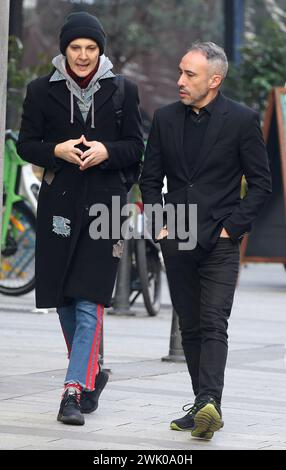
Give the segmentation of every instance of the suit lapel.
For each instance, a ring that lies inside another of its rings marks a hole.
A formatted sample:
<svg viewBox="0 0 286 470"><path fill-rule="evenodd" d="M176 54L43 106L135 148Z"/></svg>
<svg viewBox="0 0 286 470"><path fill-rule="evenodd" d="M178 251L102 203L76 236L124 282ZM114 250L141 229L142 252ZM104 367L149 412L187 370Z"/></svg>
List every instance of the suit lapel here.
<svg viewBox="0 0 286 470"><path fill-rule="evenodd" d="M175 114L175 118L172 122L174 133L177 156L184 170L187 175L189 174L188 167L185 154L184 153L184 148L183 141L184 137L185 115L185 106L180 102L178 102L177 110Z"/></svg>
<svg viewBox="0 0 286 470"><path fill-rule="evenodd" d="M221 94L220 94L214 106L207 129L204 136L202 145L199 157L196 162L191 175L190 174L190 178L193 178L204 164L217 139L226 119L227 111L227 101L225 97Z"/></svg>

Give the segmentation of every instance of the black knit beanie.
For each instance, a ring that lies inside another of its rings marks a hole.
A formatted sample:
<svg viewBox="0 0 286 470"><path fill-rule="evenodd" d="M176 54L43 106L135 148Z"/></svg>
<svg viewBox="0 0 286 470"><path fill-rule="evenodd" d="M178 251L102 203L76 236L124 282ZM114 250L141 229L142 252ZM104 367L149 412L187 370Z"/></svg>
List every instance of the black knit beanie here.
<svg viewBox="0 0 286 470"><path fill-rule="evenodd" d="M97 44L100 50L100 56L104 53L106 37L104 30L101 24L98 19L94 16L86 12L76 12L68 15L62 28L60 34L60 51L64 56L67 47L72 40L79 38L86 38L94 40Z"/></svg>

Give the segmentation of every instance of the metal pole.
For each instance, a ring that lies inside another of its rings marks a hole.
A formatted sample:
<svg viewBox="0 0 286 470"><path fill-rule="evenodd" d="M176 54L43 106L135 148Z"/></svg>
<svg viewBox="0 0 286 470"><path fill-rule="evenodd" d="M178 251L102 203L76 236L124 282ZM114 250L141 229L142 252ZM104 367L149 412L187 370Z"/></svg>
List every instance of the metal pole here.
<svg viewBox="0 0 286 470"><path fill-rule="evenodd" d="M132 245L133 239L127 240L127 238L124 242L124 248L121 260L120 261L117 277L114 297L112 305L112 310L108 310L108 314L127 315L134 315L130 308L130 301L129 301L131 286L131 265Z"/></svg>
<svg viewBox="0 0 286 470"><path fill-rule="evenodd" d="M16 48L20 47L20 44L22 44L23 34L23 0L10 0L9 25L9 36L13 36L16 40L15 44ZM13 87L9 87L8 92L9 100L7 104L6 117L6 128L11 129L17 129L19 126L20 115L19 114L19 107L18 103L22 96L22 90Z"/></svg>
<svg viewBox="0 0 286 470"><path fill-rule="evenodd" d="M241 54L240 49L243 43L244 23L244 0L235 0L234 5L234 16L235 20L234 37L234 61L236 65L239 65L241 61Z"/></svg>
<svg viewBox="0 0 286 470"><path fill-rule="evenodd" d="M162 361L177 362L184 362L185 358L182 346L182 341L181 334L179 328L178 316L174 309L173 309L171 329L170 340L169 351L169 355L165 357L162 358Z"/></svg>
<svg viewBox="0 0 286 470"><path fill-rule="evenodd" d="M115 287L115 291L112 303L112 309L108 311L108 314L125 315L135 315L135 312L130 309L131 280L132 258L133 245L134 241L133 238L129 239L124 237L124 247L122 256L119 264L116 282ZM134 186L127 196L127 202L129 203L134 200Z"/></svg>
<svg viewBox="0 0 286 470"><path fill-rule="evenodd" d="M9 26L9 34L17 37L21 39L22 41L23 31L23 0L10 0L10 5Z"/></svg>
<svg viewBox="0 0 286 470"><path fill-rule="evenodd" d="M8 51L9 20L9 10L10 4L9 0L1 0L0 5L0 56L1 69L0 76L0 214L2 214L3 188L3 175L4 153L5 136L6 114L7 83L7 73ZM2 217L0 217L0 228L2 231ZM0 251L0 260L1 258L1 249Z"/></svg>
<svg viewBox="0 0 286 470"><path fill-rule="evenodd" d="M224 7L225 29L225 49L228 59L238 65L240 64L241 58L240 48L243 42L244 22L244 18L245 0L224 0Z"/></svg>

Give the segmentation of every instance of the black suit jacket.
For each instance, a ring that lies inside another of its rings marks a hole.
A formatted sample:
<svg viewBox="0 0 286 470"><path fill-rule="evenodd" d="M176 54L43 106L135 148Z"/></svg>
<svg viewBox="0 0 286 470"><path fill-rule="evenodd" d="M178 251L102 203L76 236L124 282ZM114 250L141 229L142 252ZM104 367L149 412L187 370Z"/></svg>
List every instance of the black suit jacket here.
<svg viewBox="0 0 286 470"><path fill-rule="evenodd" d="M190 175L183 147L185 105L179 101L160 109L155 112L146 150L143 171L141 176L140 185L144 204L162 204L162 196L163 178L167 177L168 192L164 197L166 203L181 204L196 204L198 213L198 243L207 250L211 250L218 238L224 226L233 241L237 240L250 231L251 226L266 198L271 192L271 178L267 154L260 126L258 113L247 107L231 100L219 94L212 112L199 157ZM248 189L245 199L240 199L241 181L243 173L246 177ZM153 237L159 235L153 232Z"/></svg>

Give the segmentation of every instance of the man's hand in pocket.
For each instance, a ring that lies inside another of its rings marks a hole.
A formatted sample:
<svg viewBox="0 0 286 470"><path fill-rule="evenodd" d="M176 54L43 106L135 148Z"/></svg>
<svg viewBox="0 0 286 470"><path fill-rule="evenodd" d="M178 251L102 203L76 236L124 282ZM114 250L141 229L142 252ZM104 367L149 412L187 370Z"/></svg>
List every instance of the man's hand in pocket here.
<svg viewBox="0 0 286 470"><path fill-rule="evenodd" d="M167 227L163 227L160 231L158 237L157 236L156 240L162 240L162 239L167 237L168 236L168 232Z"/></svg>
<svg viewBox="0 0 286 470"><path fill-rule="evenodd" d="M226 228L223 228L220 235L221 238L230 238L226 230L224 229Z"/></svg>

